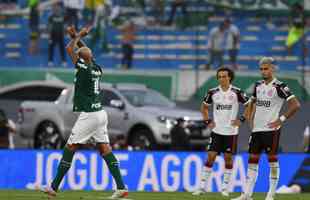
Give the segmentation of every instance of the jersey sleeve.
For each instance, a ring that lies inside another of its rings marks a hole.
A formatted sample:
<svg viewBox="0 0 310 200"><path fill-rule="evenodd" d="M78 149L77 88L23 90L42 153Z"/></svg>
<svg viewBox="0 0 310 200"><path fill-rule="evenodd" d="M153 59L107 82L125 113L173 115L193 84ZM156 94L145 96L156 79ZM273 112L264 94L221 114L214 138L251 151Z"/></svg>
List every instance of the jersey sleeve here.
<svg viewBox="0 0 310 200"><path fill-rule="evenodd" d="M294 97L295 97L294 93L293 95L289 88L286 84L282 83L282 84L277 86L276 89L277 87L277 92L279 97L286 100L287 101L293 98Z"/></svg>
<svg viewBox="0 0 310 200"><path fill-rule="evenodd" d="M237 92L238 102L243 103L241 104L247 105L249 102L249 98L246 94L246 93L241 90Z"/></svg>
<svg viewBox="0 0 310 200"><path fill-rule="evenodd" d="M214 92L211 90L210 89L204 98L203 101L204 104L209 105L213 103L212 97Z"/></svg>
<svg viewBox="0 0 310 200"><path fill-rule="evenodd" d="M251 98L251 100L256 100L257 96L257 89L258 83L256 82L254 86Z"/></svg>

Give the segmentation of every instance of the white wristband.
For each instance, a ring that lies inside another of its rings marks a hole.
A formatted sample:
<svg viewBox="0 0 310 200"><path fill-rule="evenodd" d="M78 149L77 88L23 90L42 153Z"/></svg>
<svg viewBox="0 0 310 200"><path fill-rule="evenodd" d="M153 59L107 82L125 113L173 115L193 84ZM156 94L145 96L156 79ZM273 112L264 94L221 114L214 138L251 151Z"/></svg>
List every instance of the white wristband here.
<svg viewBox="0 0 310 200"><path fill-rule="evenodd" d="M287 116L281 115L280 118L279 118L282 123L286 121L287 118L285 117Z"/></svg>

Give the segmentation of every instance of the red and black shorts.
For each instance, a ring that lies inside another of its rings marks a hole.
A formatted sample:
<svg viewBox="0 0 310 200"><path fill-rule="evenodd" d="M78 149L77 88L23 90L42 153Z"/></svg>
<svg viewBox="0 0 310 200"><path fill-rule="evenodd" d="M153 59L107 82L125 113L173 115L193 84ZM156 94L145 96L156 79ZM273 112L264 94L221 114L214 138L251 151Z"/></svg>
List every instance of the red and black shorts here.
<svg viewBox="0 0 310 200"><path fill-rule="evenodd" d="M238 135L223 135L212 132L211 135L207 150L217 152L218 154L223 153L230 153L235 154L237 150L237 143Z"/></svg>
<svg viewBox="0 0 310 200"><path fill-rule="evenodd" d="M264 151L268 154L277 154L278 152L280 136L280 129L275 131L257 132L253 132L250 137L249 142L249 153L254 154L261 154L263 150Z"/></svg>

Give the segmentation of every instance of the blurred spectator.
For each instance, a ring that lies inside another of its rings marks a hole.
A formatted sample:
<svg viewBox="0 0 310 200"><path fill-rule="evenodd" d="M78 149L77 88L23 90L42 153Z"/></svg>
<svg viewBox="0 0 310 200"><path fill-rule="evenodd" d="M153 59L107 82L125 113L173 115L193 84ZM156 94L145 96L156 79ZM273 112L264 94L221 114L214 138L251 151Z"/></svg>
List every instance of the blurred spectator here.
<svg viewBox="0 0 310 200"><path fill-rule="evenodd" d="M136 38L136 25L131 21L130 21L126 23L125 24L121 29L122 35L122 58L121 62L123 70L124 69L130 69L132 66L133 57L134 53L134 46L133 44Z"/></svg>
<svg viewBox="0 0 310 200"><path fill-rule="evenodd" d="M87 24L92 24L94 19L95 14L95 10L97 6L97 2L101 2L103 0L85 0L85 3L83 13L83 17Z"/></svg>
<svg viewBox="0 0 310 200"><path fill-rule="evenodd" d="M164 14L165 4L164 0L151 0L147 1L147 4L150 8L150 10L152 18L154 18L150 24L151 25L155 24L164 25Z"/></svg>
<svg viewBox="0 0 310 200"><path fill-rule="evenodd" d="M54 48L57 43L58 45L62 61L62 64L65 68L66 64L65 52L64 37L64 17L61 5L57 3L53 5L52 12L51 16L49 16L48 21L49 42L48 59L48 66L50 67L54 65L53 61L54 59Z"/></svg>
<svg viewBox="0 0 310 200"><path fill-rule="evenodd" d="M94 20L92 24L93 24L93 30L94 30L91 35L90 47L93 48L98 45L99 42L101 44L99 45L103 52L108 52L107 32L106 30L109 22L112 11L113 6L111 1L109 0L99 0L96 2L95 15Z"/></svg>
<svg viewBox="0 0 310 200"><path fill-rule="evenodd" d="M227 29L227 44L226 49L228 52L231 64L233 69L238 69L237 62L237 57L239 52L240 46L240 32L237 26L233 24L232 24L230 19L226 19L224 23L226 23Z"/></svg>
<svg viewBox="0 0 310 200"><path fill-rule="evenodd" d="M79 18L78 20L79 11L82 11L84 8L84 0L64 0L65 14L65 20L68 25L74 25L77 30L78 28L78 24Z"/></svg>
<svg viewBox="0 0 310 200"><path fill-rule="evenodd" d="M223 58L225 51L226 50L227 50L229 55L231 64L234 69L237 69L237 57L240 47L240 34L239 30L235 25L231 24L231 23L230 19L226 19L217 27L212 28L209 34L208 41L209 60L207 66L206 64L206 69L210 69L211 65L215 62L217 62L216 68L217 68L223 65Z"/></svg>
<svg viewBox="0 0 310 200"><path fill-rule="evenodd" d="M3 110L0 110L0 148L14 148L13 135L16 131L16 127L13 121L7 118L7 117Z"/></svg>
<svg viewBox="0 0 310 200"><path fill-rule="evenodd" d="M180 7L181 7L182 12L184 20L185 18L186 20L187 10L187 5L185 0L174 0L171 5L171 9L168 21L167 20L167 25L171 25L173 22L176 12L177 8Z"/></svg>
<svg viewBox="0 0 310 200"><path fill-rule="evenodd" d="M290 26L288 36L286 41L286 45L288 50L288 54L291 54L292 47L301 40L302 40L304 36L305 20L304 12L304 8L302 4L298 2L296 2L291 6L290 21Z"/></svg>
<svg viewBox="0 0 310 200"><path fill-rule="evenodd" d="M29 0L28 3L28 7L30 8L29 19L30 37L29 52L30 54L34 54L38 53L38 48L39 30L39 8L38 10L39 4L39 0Z"/></svg>
<svg viewBox="0 0 310 200"><path fill-rule="evenodd" d="M171 130L170 132L171 140L171 150L181 151L188 150L190 149L189 138L189 130L186 126L186 122L183 118L179 118L178 117L177 122Z"/></svg>

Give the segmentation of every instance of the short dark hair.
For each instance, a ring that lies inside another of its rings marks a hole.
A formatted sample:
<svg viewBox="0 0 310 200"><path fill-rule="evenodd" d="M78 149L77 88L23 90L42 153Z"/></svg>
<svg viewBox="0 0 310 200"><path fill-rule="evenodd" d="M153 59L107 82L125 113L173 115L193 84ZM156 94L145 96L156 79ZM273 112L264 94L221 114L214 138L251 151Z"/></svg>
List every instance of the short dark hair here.
<svg viewBox="0 0 310 200"><path fill-rule="evenodd" d="M217 70L216 77L218 80L218 76L219 72L224 71L226 71L227 72L229 77L230 77L230 83L232 83L234 79L235 75L234 76L234 71L227 67L221 67Z"/></svg>

